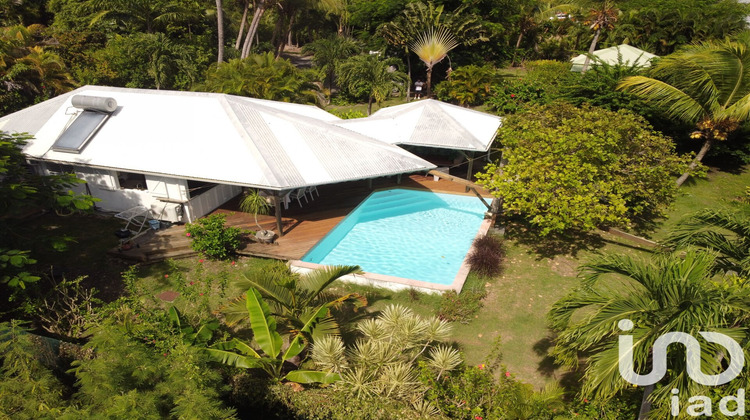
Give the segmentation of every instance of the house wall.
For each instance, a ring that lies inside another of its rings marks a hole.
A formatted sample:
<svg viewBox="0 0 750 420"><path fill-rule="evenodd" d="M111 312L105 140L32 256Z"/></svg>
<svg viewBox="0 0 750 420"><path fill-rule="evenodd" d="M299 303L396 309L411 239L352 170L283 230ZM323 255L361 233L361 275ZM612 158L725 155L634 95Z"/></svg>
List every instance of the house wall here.
<svg viewBox="0 0 750 420"><path fill-rule="evenodd" d="M184 205L186 222L191 222L205 215L236 196L242 192L242 187L229 185L223 185L219 184L207 191L196 197L191 199Z"/></svg>
<svg viewBox="0 0 750 420"><path fill-rule="evenodd" d="M145 190L121 188L119 184L116 171L78 166L69 167L77 176L87 182L73 188L75 192L87 194L102 200L96 203L96 207L104 211L119 212L138 206L144 206L151 209L152 216L156 219L174 222L181 222L183 218L183 203L188 201L187 181L180 179L145 175L146 183ZM44 163L40 166L46 175L55 174L60 169L59 165Z"/></svg>
<svg viewBox="0 0 750 420"><path fill-rule="evenodd" d="M49 175L55 174L62 170L72 170L79 178L83 179L88 183L75 186L74 191L78 193L87 194L102 200L95 205L101 210L113 212L121 212L137 206L144 206L151 209L152 216L156 219L174 222L192 222L212 211L224 203L241 193L243 187L227 185L217 185L194 198L190 198L187 180L159 176L145 175L145 190L121 188L116 171L78 166L63 166L42 162L34 166L44 174Z"/></svg>

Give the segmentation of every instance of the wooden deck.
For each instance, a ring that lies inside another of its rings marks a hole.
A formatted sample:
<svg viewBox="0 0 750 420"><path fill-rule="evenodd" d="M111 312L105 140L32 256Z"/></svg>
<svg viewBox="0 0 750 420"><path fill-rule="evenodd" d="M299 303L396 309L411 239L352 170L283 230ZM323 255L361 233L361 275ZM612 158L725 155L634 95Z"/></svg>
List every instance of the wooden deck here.
<svg viewBox="0 0 750 420"><path fill-rule="evenodd" d="M282 211L282 223L284 236L278 237L273 245L253 242L246 244L237 252L241 255L266 257L284 260L298 260L332 229L341 220L374 190L397 187L474 195L464 191L466 186L443 179L435 182L433 176L412 175L403 178L401 183L397 184L395 178L373 180L373 189L369 188L367 181L360 181L322 186L318 187L320 195L307 204L303 199L301 208L296 200L289 204L289 209ZM145 262L154 262L169 258L177 258L195 255L190 246L190 240L186 235L184 226L176 225L167 229L151 232L138 239L138 246L126 251L114 250L108 251L112 255L126 259ZM212 212L226 215L228 225L250 230L257 230L252 214L244 213L238 210L239 196ZM265 229L276 231L276 221L274 216L258 216L259 224ZM489 197L489 192L481 190L482 195Z"/></svg>

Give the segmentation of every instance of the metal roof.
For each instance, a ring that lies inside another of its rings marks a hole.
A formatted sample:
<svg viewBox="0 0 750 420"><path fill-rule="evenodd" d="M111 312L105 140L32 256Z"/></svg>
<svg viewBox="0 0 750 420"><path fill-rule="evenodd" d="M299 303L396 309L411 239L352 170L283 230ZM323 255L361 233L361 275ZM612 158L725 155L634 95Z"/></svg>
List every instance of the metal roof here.
<svg viewBox="0 0 750 420"><path fill-rule="evenodd" d="M378 139L387 143L473 151L488 151L501 125L500 117L430 99L426 99L381 109L366 118L335 121L334 124Z"/></svg>
<svg viewBox="0 0 750 420"><path fill-rule="evenodd" d="M400 148L330 124L338 118L316 107L211 93L166 91L90 86L86 86L61 96L0 118L0 130L32 133L35 137L23 150L29 157L64 163L269 189L281 190L427 170L436 166ZM116 98L119 107L79 155L51 150L52 145L69 122L73 111L70 99L75 93Z"/></svg>
<svg viewBox="0 0 750 420"><path fill-rule="evenodd" d="M593 55L597 59L592 59L590 64L595 65L599 62L603 62L612 65L618 65L621 56L623 64L628 66L636 64L640 67L650 67L652 59L658 57L654 54L648 52L626 44L620 45L594 51ZM581 54L569 60L572 62L571 71L581 72L586 59L586 54Z"/></svg>

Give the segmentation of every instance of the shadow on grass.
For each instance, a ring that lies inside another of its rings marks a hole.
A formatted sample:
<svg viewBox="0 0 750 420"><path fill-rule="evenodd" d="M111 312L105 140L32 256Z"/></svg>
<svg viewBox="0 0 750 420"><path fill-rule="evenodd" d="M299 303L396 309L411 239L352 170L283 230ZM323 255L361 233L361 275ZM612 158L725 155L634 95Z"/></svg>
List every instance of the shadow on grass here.
<svg viewBox="0 0 750 420"><path fill-rule="evenodd" d="M554 346L554 337L550 335L541 339L534 344L533 349L536 354L543 357L538 366L537 371L544 376L548 378L556 378L560 386L565 390L566 394L572 395L576 393L580 390L583 374L583 370L580 366L575 370L561 370L562 368L549 353Z"/></svg>
<svg viewBox="0 0 750 420"><path fill-rule="evenodd" d="M599 235L595 233L573 232L562 234L550 234L546 236L541 236L539 231L528 226L518 221L508 221L506 229L506 238L514 240L520 244L527 246L536 254L538 261L547 258L553 258L560 255L569 255L576 257L579 252L600 249L606 245L605 240Z"/></svg>

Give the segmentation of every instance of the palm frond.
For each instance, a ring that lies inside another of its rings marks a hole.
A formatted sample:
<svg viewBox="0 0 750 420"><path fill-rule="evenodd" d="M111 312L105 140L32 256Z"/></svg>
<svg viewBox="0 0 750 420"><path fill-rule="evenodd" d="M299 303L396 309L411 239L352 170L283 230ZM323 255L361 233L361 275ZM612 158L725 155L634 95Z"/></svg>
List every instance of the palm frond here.
<svg viewBox="0 0 750 420"><path fill-rule="evenodd" d="M458 43L447 27L437 28L432 27L421 34L418 38L410 43L410 48L427 66L430 70L436 64L444 59L451 50L458 46Z"/></svg>
<svg viewBox="0 0 750 420"><path fill-rule="evenodd" d="M665 82L652 78L644 76L631 76L626 78L616 86L620 90L624 90L638 97L648 103L664 108L667 115L692 124L700 120L707 112L702 104L685 92Z"/></svg>

